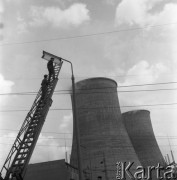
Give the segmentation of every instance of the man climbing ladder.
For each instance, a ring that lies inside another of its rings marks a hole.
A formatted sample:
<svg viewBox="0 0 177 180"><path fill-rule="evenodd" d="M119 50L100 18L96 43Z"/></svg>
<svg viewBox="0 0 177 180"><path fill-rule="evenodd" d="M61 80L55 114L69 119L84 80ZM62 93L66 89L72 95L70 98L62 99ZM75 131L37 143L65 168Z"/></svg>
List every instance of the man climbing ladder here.
<svg viewBox="0 0 177 180"><path fill-rule="evenodd" d="M54 62L54 58L52 58L48 61L47 66L49 73L49 80L50 82L52 76L53 80L55 78L55 74L53 62Z"/></svg>

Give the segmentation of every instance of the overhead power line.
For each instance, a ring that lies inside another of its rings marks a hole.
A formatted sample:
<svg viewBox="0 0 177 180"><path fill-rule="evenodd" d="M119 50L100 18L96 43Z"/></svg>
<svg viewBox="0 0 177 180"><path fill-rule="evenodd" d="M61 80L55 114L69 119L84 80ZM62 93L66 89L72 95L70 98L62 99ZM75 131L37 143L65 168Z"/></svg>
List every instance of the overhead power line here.
<svg viewBox="0 0 177 180"><path fill-rule="evenodd" d="M68 146L66 146L62 145L64 146L54 145L45 145L41 144L43 145L36 144L36 146L47 146L48 148L53 147L73 147L71 146L66 145ZM13 144L0 143L1 144L6 145L10 145L11 146ZM161 146L170 146L168 145L158 145ZM132 146L123 146L126 147L131 147L132 149ZM177 145L170 145L173 146L177 146Z"/></svg>
<svg viewBox="0 0 177 180"><path fill-rule="evenodd" d="M108 92L104 91L106 92L99 91L101 92L96 91L98 92L76 92L76 94L88 94L103 93L113 93L117 92L121 93L134 92L143 92L158 91L168 91L177 90L177 88L168 88L166 89L149 89L139 90L135 90L119 91ZM26 92L20 93L20 92L18 93L8 93L0 94L1 95L36 95L37 93L38 92L34 92L28 93L30 92L24 93ZM57 95L68 95L69 93L69 95L72 93L68 92L63 92L63 93L59 91L55 91L54 94ZM108 89L115 89L115 87L113 88L112 86L111 88L107 88ZM101 88L99 88L97 89L101 89ZM104 88L102 88L103 89L106 89ZM86 89L89 90L91 89ZM86 90L85 88L84 90Z"/></svg>
<svg viewBox="0 0 177 180"><path fill-rule="evenodd" d="M159 104L149 104L135 105L119 106L111 106L103 107L105 106L101 107L88 107L76 108L79 109L83 109L81 110L90 109L100 109L109 108L107 109L116 108L114 109L118 108L122 108L135 107L143 107L158 106L166 106L177 105L176 101L175 103L171 103ZM22 112L24 111L25 112L30 110L24 109L19 109L17 110L1 110L0 112ZM67 110L73 110L70 108L54 108L49 110L52 110L50 111Z"/></svg>
<svg viewBox="0 0 177 180"><path fill-rule="evenodd" d="M162 140L167 139L169 138L170 140L177 139L177 136L159 136L161 135L157 136L159 135L155 136L157 138ZM42 132L42 134L50 134L63 135L61 134L66 135L72 135L72 133L67 133L53 132ZM59 138L53 137L46 137L44 138L38 138L41 139L64 139L68 140L73 139L71 138L63 137L65 138L57 137ZM10 131L13 132L11 131L19 132L19 130L13 129L0 129L0 131ZM12 137L12 136L5 137L1 135L0 137L3 138L15 138L15 136Z"/></svg>
<svg viewBox="0 0 177 180"><path fill-rule="evenodd" d="M146 86L164 85L172 84L176 84L177 82L166 82L164 83L160 83L144 84L137 84L131 85L121 86L116 87L118 88L127 88L131 87ZM123 90L124 91L117 91L120 92L132 92L149 91L164 91L173 90L177 90L177 88L168 88L166 89L153 89L137 90L131 90L127 91ZM17 92L13 93L1 93L0 95L35 95L38 93L36 92ZM115 87L109 86L111 87L104 86L106 87L94 88L84 88L80 89L76 88L76 90L82 90L80 91L89 90L106 89L115 89ZM58 90L54 91L54 93L61 94L70 94L71 90L67 90L68 89L64 90ZM91 93L101 93L99 92L88 92ZM79 94L78 91L77 94Z"/></svg>
<svg viewBox="0 0 177 180"><path fill-rule="evenodd" d="M98 77L107 78L115 78L120 77L118 78L130 77L145 76L151 76L153 75L141 74L135 74L125 75L127 74L123 75L123 74L121 75L116 75L112 76L114 75L109 76L109 75L107 76L103 75L87 76L79 76L75 75L75 79L81 79L85 78L85 79ZM41 78L42 77L38 78L40 77L36 78L28 78L22 79L16 78L18 79L10 78L10 80L26 80L24 81L31 80L40 80ZM61 80L62 79L67 80L71 80L70 74L69 73L69 77L62 77L58 78ZM162 76L164 75L165 76L177 74L177 73L163 73Z"/></svg>
<svg viewBox="0 0 177 180"><path fill-rule="evenodd" d="M66 133L62 132L47 132L45 131L41 133L41 134L45 133L43 134L58 134L56 135L60 134L58 135L64 134L64 135L68 134L72 134L73 133L68 133L64 132ZM19 132L19 130L11 129L0 129L1 132L2 130L5 131L15 131Z"/></svg>
<svg viewBox="0 0 177 180"><path fill-rule="evenodd" d="M96 93L101 94L101 93L108 94L117 92L120 93L127 93L132 92L130 93L139 92L148 92L152 91L150 92L157 91L166 91L177 90L177 88L169 88L167 89L152 89L138 90L134 90L120 91L113 91L109 92L107 91L103 91L89 92L76 92L76 96L78 94L98 94ZM70 93L59 93L55 92L56 95L68 94L72 94Z"/></svg>
<svg viewBox="0 0 177 180"><path fill-rule="evenodd" d="M54 137L50 137L40 138L39 136L39 139L43 139L47 140L54 139L69 140L72 140L72 138L65 138L57 137L59 138ZM5 139L3 138L8 139L13 139L17 137L15 136L11 136L5 137L1 135L0 138L1 138Z"/></svg>
<svg viewBox="0 0 177 180"><path fill-rule="evenodd" d="M88 37L96 36L107 35L117 33L129 31L133 31L140 30L148 28L156 28L164 26L175 25L177 24L177 22L173 22L175 23L168 23L164 24L152 25L141 27L125 29L116 30L104 32L95 33L79 35L74 36L60 37L47 39L39 40L30 41L18 42L12 42L0 44L0 46L4 46L19 45L28 44L44 42L52 41L65 40L81 38Z"/></svg>
<svg viewBox="0 0 177 180"><path fill-rule="evenodd" d="M46 138L39 137L39 139L43 139L47 140L54 139L69 140L72 140L72 138L62 137L44 137ZM163 136L154 136L157 138L162 140L170 138L168 139L172 140L176 140L177 138L177 136L169 136L171 137ZM15 136L9 136L5 137L2 135L1 134L0 138L5 139L13 139L17 137ZM143 137L144 140L149 139L148 137ZM110 138L108 135L107 138ZM105 135L104 138L106 138ZM139 136L136 137L139 138ZM114 141L113 139L112 141Z"/></svg>
<svg viewBox="0 0 177 180"><path fill-rule="evenodd" d="M167 82L153 83L139 84L126 85L122 86L118 86L118 88L132 87L141 86L148 86L161 85L175 84L177 83L177 82L173 82L175 81L171 82Z"/></svg>
<svg viewBox="0 0 177 180"><path fill-rule="evenodd" d="M53 147L72 147L67 145L67 146L62 145L64 146L54 145L40 145L36 144L36 146L47 146L48 148ZM12 144L0 143L1 144L8 145L12 146Z"/></svg>

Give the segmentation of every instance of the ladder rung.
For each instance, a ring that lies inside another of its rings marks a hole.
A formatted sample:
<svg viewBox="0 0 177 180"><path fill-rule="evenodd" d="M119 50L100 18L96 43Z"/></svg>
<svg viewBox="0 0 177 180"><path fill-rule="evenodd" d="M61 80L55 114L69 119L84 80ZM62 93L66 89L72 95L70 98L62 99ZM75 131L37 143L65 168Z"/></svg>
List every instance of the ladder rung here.
<svg viewBox="0 0 177 180"><path fill-rule="evenodd" d="M37 125L39 121L35 121L37 122L33 122L29 125L31 126L32 125Z"/></svg>
<svg viewBox="0 0 177 180"><path fill-rule="evenodd" d="M27 141L31 141L29 137L27 137L27 139L26 137L22 143L24 143L22 144L27 143Z"/></svg>
<svg viewBox="0 0 177 180"><path fill-rule="evenodd" d="M32 123L31 122L30 127L34 127L33 128L38 125L36 124L38 123Z"/></svg>
<svg viewBox="0 0 177 180"><path fill-rule="evenodd" d="M27 135L30 134L34 133L34 130L30 129L31 130L28 129L26 133Z"/></svg>
<svg viewBox="0 0 177 180"><path fill-rule="evenodd" d="M41 116L40 112L39 114L35 114L34 117L35 118L37 118Z"/></svg>
<svg viewBox="0 0 177 180"><path fill-rule="evenodd" d="M33 129L39 124L35 123L34 123L30 124L30 125L28 129Z"/></svg>
<svg viewBox="0 0 177 180"><path fill-rule="evenodd" d="M21 158L16 158L16 160L23 160L27 157L19 157Z"/></svg>
<svg viewBox="0 0 177 180"><path fill-rule="evenodd" d="M38 123L39 119L38 121L38 118L36 118L32 120L31 123L32 124Z"/></svg>
<svg viewBox="0 0 177 180"><path fill-rule="evenodd" d="M38 122L38 118L35 117L31 122L31 123L35 123Z"/></svg>
<svg viewBox="0 0 177 180"><path fill-rule="evenodd" d="M32 141L27 141L23 142L23 144L26 144L34 142Z"/></svg>
<svg viewBox="0 0 177 180"><path fill-rule="evenodd" d="M11 167L15 167L22 166L25 164L21 163L19 164L15 164Z"/></svg>
<svg viewBox="0 0 177 180"><path fill-rule="evenodd" d="M30 130L30 132L33 132L37 125L38 124L32 124L32 126L31 124L29 128L28 126L28 130Z"/></svg>
<svg viewBox="0 0 177 180"><path fill-rule="evenodd" d="M26 139L29 138L34 138L34 134L32 131L33 134L27 134L30 135L26 137Z"/></svg>
<svg viewBox="0 0 177 180"><path fill-rule="evenodd" d="M29 147L26 146L24 147L19 148L22 149L29 149L31 147L27 146Z"/></svg>
<svg viewBox="0 0 177 180"><path fill-rule="evenodd" d="M27 152L20 152L19 155L28 154L28 150Z"/></svg>
<svg viewBox="0 0 177 180"><path fill-rule="evenodd" d="M34 115L34 119L35 119L41 116L41 113L38 113Z"/></svg>
<svg viewBox="0 0 177 180"><path fill-rule="evenodd" d="M32 132L34 129L34 127L29 127L28 130L28 132Z"/></svg>

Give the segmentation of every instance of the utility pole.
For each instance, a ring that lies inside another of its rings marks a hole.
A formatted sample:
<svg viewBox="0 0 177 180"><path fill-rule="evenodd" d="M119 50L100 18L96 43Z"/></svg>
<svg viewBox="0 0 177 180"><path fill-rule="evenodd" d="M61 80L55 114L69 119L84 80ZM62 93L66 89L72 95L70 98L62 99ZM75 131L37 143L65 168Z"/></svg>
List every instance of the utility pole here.
<svg viewBox="0 0 177 180"><path fill-rule="evenodd" d="M82 175L83 177L82 166L81 154L80 141L80 137L79 139L80 135L79 124L78 125L77 112L76 103L75 88L75 80L73 72L72 62L71 64L72 74L72 83L73 99L73 115L75 127L76 136L77 144L77 152L78 162L79 176L79 180L83 180Z"/></svg>
<svg viewBox="0 0 177 180"><path fill-rule="evenodd" d="M72 77L71 75L72 85L72 93L73 97L72 95L73 100L72 98L73 112L73 121L75 129L76 134L77 148L78 165L79 176L79 180L83 180L83 171L81 157L80 139L80 134L78 121L77 116L76 98L75 91L75 81L73 69L73 65L71 61L64 59L60 57L54 55L47 52L43 51L43 58L45 55L46 59L53 57L55 59L59 59L68 63L71 65L71 69Z"/></svg>
<svg viewBox="0 0 177 180"><path fill-rule="evenodd" d="M167 157L165 155L164 157L165 161L168 166L168 164Z"/></svg>
<svg viewBox="0 0 177 180"><path fill-rule="evenodd" d="M173 163L175 163L175 161L172 150L171 149L171 154Z"/></svg>
<svg viewBox="0 0 177 180"><path fill-rule="evenodd" d="M105 153L103 151L103 160L104 166L105 176L106 180L110 180L108 179L107 168L105 156Z"/></svg>
<svg viewBox="0 0 177 180"><path fill-rule="evenodd" d="M167 156L168 164L170 164L170 159L168 153Z"/></svg>

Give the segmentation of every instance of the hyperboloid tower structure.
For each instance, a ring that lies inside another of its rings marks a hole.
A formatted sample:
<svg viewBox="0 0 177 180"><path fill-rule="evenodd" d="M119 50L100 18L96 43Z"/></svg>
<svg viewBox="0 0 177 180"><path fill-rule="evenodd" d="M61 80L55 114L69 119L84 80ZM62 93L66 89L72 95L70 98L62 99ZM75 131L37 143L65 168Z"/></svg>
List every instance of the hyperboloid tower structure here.
<svg viewBox="0 0 177 180"><path fill-rule="evenodd" d="M127 166L129 162L135 162L131 168L132 174L140 163L128 135L123 123L118 99L117 90L117 83L113 80L106 78L90 78L76 83L76 104L77 112L78 126L80 133L81 154L83 169L83 175L85 179L95 179L110 180L116 178L116 162L125 162ZM73 141L71 157L71 165L77 167L76 136L75 125L73 128ZM127 175L125 179L130 179Z"/></svg>
<svg viewBox="0 0 177 180"><path fill-rule="evenodd" d="M147 110L136 110L132 111L126 112L122 114L123 120L124 123L129 136L136 153L143 167L146 168L149 166L154 166L156 167L160 162L160 165L165 166L165 162L156 140L153 130L152 123L151 125L150 112ZM153 175L153 179L156 179L156 174L154 171Z"/></svg>

